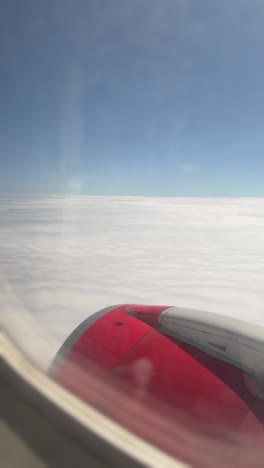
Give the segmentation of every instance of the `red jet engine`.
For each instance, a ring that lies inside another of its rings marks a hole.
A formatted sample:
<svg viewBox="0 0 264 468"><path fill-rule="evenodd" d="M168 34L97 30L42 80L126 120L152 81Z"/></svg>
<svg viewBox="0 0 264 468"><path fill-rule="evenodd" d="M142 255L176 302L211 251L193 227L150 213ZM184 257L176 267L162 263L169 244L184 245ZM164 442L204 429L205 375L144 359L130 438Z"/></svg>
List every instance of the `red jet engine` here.
<svg viewBox="0 0 264 468"><path fill-rule="evenodd" d="M195 466L223 466L254 466L246 454L253 453L255 458L264 443L264 344L263 329L236 319L202 311L163 306L130 305L126 304L107 308L96 313L79 325L61 347L52 365L51 373L54 379L82 399L150 442L171 454Z"/></svg>

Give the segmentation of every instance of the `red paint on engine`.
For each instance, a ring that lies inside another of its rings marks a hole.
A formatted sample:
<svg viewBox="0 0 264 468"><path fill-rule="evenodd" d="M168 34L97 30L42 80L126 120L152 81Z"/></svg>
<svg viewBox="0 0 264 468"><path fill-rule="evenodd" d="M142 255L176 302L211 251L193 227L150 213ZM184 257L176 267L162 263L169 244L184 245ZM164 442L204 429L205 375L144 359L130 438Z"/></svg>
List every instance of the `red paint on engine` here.
<svg viewBox="0 0 264 468"><path fill-rule="evenodd" d="M196 466L212 466L212 459L224 460L227 456L234 461L236 457L236 444L230 445L230 438L239 433L244 434L260 432L264 424L260 420L264 400L257 400L255 395L250 392L245 382L242 371L216 358L211 357L189 345L174 341L163 335L149 325L136 318L137 315L148 319L153 317L155 322L158 314L167 307L128 306L124 305L117 308L100 318L84 331L57 370L56 379L74 393L126 427L166 451ZM203 453L202 462L197 464L197 446ZM223 451L223 443L227 443L228 452ZM185 446L188 437L188 447ZM221 444L215 443L219 439Z"/></svg>
<svg viewBox="0 0 264 468"><path fill-rule="evenodd" d="M68 353L56 372L56 380L65 386L80 397L89 402L96 398L98 390L100 391L105 380L110 377L113 370L117 368L126 355L141 339L146 334L152 330L150 326L137 320L126 313L127 305L123 305L111 311L96 321L88 328L84 332ZM153 307L158 313L167 308L164 306ZM147 311L149 306L141 306Z"/></svg>

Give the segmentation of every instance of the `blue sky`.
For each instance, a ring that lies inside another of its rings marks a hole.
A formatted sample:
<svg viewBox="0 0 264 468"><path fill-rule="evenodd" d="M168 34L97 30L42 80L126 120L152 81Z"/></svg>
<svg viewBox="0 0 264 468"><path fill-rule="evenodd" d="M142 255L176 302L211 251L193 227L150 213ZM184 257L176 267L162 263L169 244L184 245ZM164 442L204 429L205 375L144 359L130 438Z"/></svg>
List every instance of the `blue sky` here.
<svg viewBox="0 0 264 468"><path fill-rule="evenodd" d="M72 0L10 0L1 6L0 35L1 82L0 91L0 192L5 193L73 193L107 195L198 196L264 196L264 60L264 4L261 0Z"/></svg>

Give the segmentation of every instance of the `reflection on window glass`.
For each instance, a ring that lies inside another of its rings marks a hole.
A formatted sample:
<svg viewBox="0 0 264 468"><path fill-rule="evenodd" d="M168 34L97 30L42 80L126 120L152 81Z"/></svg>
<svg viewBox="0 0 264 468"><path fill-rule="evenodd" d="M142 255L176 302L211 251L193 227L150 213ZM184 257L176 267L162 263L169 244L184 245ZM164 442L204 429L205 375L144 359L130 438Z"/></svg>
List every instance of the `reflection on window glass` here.
<svg viewBox="0 0 264 468"><path fill-rule="evenodd" d="M81 400L157 448L191 465L210 466L211 460L251 467L260 460L263 441L264 364L263 281L264 277L263 98L264 69L262 55L264 36L264 5L261 1L127 0L63 0L40 2L14 0L3 5L0 20L2 77L0 89L1 108L0 197L0 301L3 332L34 365Z"/></svg>

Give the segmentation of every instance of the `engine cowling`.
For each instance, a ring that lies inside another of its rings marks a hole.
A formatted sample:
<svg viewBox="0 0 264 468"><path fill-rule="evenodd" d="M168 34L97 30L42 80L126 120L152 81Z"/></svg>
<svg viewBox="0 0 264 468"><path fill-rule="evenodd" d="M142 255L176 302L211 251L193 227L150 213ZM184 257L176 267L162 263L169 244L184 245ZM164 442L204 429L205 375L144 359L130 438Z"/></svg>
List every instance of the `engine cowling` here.
<svg viewBox="0 0 264 468"><path fill-rule="evenodd" d="M184 460L193 464L192 445L200 447L209 457L210 451L217 449L219 458L227 456L223 451L223 441L230 441L230 437L251 437L251 444L263 442L263 417L264 411L263 382L254 375L250 375L221 357L221 344L212 351L206 352L203 346L194 346L192 341L185 339L174 334L165 333L160 324L160 317L170 313L171 308L166 306L149 306L125 304L104 309L85 320L68 338L59 351L54 361L51 372L54 378L80 398L92 405L137 434ZM221 440L221 444L208 445L208 439ZM182 442L186 436L189 440L188 444Z"/></svg>

